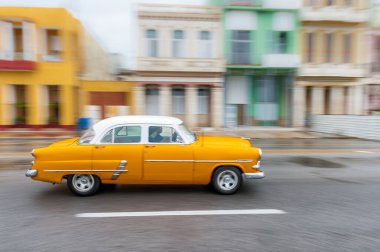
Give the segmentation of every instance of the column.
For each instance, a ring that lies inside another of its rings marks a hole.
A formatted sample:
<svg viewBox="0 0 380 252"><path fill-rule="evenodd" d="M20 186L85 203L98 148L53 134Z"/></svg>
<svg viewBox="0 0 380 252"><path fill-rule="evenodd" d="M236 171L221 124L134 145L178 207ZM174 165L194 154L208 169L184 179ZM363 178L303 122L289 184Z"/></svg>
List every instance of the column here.
<svg viewBox="0 0 380 252"><path fill-rule="evenodd" d="M171 93L171 88L170 86L162 85L161 87L160 85L159 96L159 101L160 115L169 116L170 116L172 112L171 107L172 100Z"/></svg>
<svg viewBox="0 0 380 252"><path fill-rule="evenodd" d="M197 126L197 93L198 89L197 88L192 86L187 86L185 92L185 96L186 116L186 122L187 126L191 128Z"/></svg>
<svg viewBox="0 0 380 252"><path fill-rule="evenodd" d="M135 115L141 115L145 114L145 90L144 86L134 86L132 91L133 93L133 110Z"/></svg>
<svg viewBox="0 0 380 252"><path fill-rule="evenodd" d="M363 106L364 100L364 86L360 85L355 86L349 87L348 92L348 114L355 115L360 115L364 113L363 108L365 107Z"/></svg>
<svg viewBox="0 0 380 252"><path fill-rule="evenodd" d="M26 114L27 115L26 122L28 125L35 126L42 125L42 118L41 113L43 112L42 108L42 104L40 98L41 87L39 85L33 84L31 85L27 85L26 88L27 111ZM66 102L69 103L71 102Z"/></svg>
<svg viewBox="0 0 380 252"><path fill-rule="evenodd" d="M6 93L6 87L8 87L4 84L0 84L0 127L8 124L7 119L9 111L8 112L6 101L7 94Z"/></svg>
<svg viewBox="0 0 380 252"><path fill-rule="evenodd" d="M340 114L344 114L345 109L344 108L344 88L342 87L331 87L330 92L330 114L334 114L336 115Z"/></svg>
<svg viewBox="0 0 380 252"><path fill-rule="evenodd" d="M306 88L303 86L295 86L293 90L293 117L293 121L292 123L293 127L301 127L305 126L305 121L306 101Z"/></svg>
<svg viewBox="0 0 380 252"><path fill-rule="evenodd" d="M324 107L325 103L324 98L324 87L313 87L312 90L312 103L311 110L312 114L316 114L316 115L320 114L324 114Z"/></svg>
<svg viewBox="0 0 380 252"><path fill-rule="evenodd" d="M359 115L365 114L363 112L364 105L363 107L364 99L364 86L362 85L358 85L356 86L355 87L355 94L354 92L355 97L355 101L354 114Z"/></svg>
<svg viewBox="0 0 380 252"><path fill-rule="evenodd" d="M214 87L212 88L211 89L211 126L216 128L220 128L223 127L224 109L224 103L223 90L225 90L221 87Z"/></svg>
<svg viewBox="0 0 380 252"><path fill-rule="evenodd" d="M325 57L324 48L326 45L325 46L324 36L324 32L320 31L318 31L314 33L315 38L313 42L314 49L313 56L313 62L317 64L320 64L324 62L325 61Z"/></svg>
<svg viewBox="0 0 380 252"><path fill-rule="evenodd" d="M351 86L349 87L348 88L347 106L347 114L351 115L355 113L354 109L355 105L354 105L355 103L354 98L355 98L354 96L355 88L354 86Z"/></svg>
<svg viewBox="0 0 380 252"><path fill-rule="evenodd" d="M70 84L66 84L61 86L60 87L59 97L60 105L60 113L59 124L63 126L74 126L76 123L76 119L74 115L74 107L75 103L73 93L73 86L69 85Z"/></svg>

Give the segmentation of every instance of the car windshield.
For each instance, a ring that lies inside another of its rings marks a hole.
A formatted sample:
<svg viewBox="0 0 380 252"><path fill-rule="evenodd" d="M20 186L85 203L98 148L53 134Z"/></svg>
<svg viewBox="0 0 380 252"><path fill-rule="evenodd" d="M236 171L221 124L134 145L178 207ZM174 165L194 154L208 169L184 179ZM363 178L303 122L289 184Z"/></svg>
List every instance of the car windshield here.
<svg viewBox="0 0 380 252"><path fill-rule="evenodd" d="M182 133L183 134L192 142L194 142L196 139L196 134L194 133L190 130L183 124L180 124L179 127L179 129Z"/></svg>
<svg viewBox="0 0 380 252"><path fill-rule="evenodd" d="M95 133L92 127L86 131L78 141L79 144L86 144L91 142L95 136Z"/></svg>

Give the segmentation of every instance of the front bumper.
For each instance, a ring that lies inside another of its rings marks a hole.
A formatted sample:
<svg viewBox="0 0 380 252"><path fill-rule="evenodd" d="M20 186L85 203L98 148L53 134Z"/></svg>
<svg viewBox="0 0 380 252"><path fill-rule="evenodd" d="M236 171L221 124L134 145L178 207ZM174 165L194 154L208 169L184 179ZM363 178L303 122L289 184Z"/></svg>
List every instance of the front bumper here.
<svg viewBox="0 0 380 252"><path fill-rule="evenodd" d="M25 174L26 177L33 177L37 175L37 170L33 169L28 169Z"/></svg>
<svg viewBox="0 0 380 252"><path fill-rule="evenodd" d="M260 172L256 173L244 173L242 174L244 179L261 179L265 177L265 176L264 172Z"/></svg>

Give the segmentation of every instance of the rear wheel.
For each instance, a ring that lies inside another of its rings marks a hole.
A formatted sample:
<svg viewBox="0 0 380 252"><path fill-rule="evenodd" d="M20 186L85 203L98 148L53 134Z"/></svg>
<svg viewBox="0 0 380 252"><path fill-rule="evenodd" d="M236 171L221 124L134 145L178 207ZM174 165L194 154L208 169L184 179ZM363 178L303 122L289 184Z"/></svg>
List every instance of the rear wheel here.
<svg viewBox="0 0 380 252"><path fill-rule="evenodd" d="M227 195L236 193L240 188L242 183L242 179L241 172L240 170L234 167L221 167L217 169L213 175L212 183L213 187L218 193Z"/></svg>
<svg viewBox="0 0 380 252"><path fill-rule="evenodd" d="M74 175L70 175L67 179L67 184L70 191L79 196L89 196L93 195L99 190L100 186L100 180L97 176L88 174L76 174Z"/></svg>

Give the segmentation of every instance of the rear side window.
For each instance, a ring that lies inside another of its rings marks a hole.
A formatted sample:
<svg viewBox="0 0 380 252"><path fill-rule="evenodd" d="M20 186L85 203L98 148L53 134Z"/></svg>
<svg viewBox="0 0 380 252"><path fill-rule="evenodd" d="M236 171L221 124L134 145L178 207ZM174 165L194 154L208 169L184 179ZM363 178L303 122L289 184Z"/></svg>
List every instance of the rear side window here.
<svg viewBox="0 0 380 252"><path fill-rule="evenodd" d="M141 127L139 126L121 126L112 129L107 132L102 138L100 142L101 143L137 143L141 142Z"/></svg>

